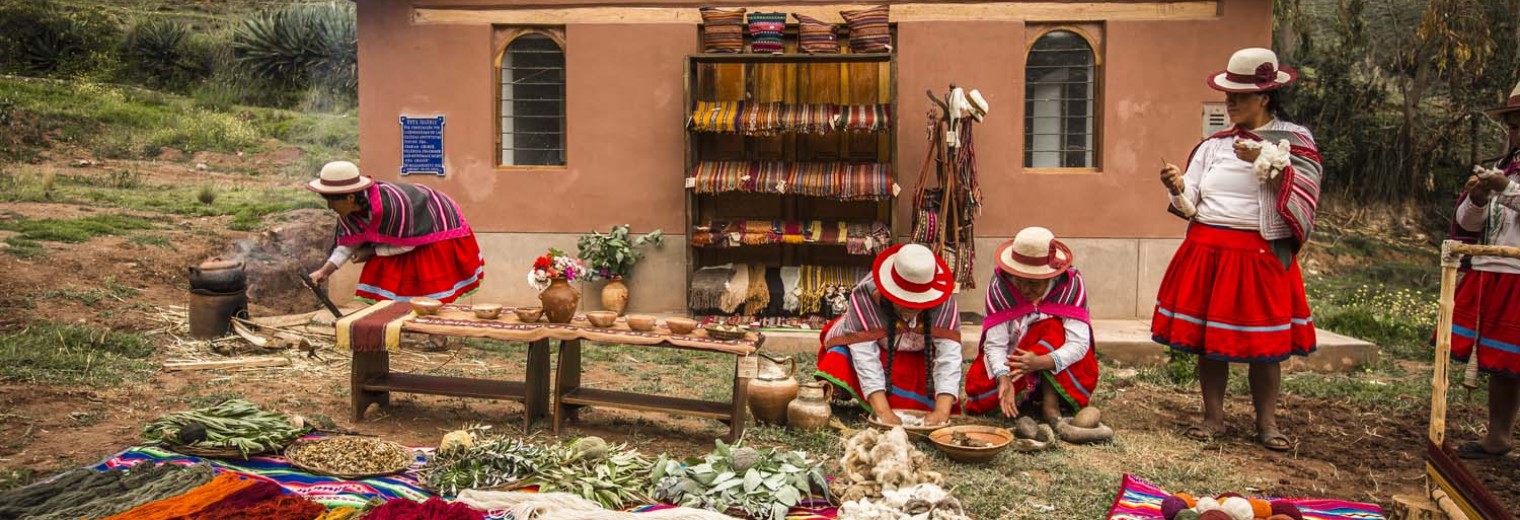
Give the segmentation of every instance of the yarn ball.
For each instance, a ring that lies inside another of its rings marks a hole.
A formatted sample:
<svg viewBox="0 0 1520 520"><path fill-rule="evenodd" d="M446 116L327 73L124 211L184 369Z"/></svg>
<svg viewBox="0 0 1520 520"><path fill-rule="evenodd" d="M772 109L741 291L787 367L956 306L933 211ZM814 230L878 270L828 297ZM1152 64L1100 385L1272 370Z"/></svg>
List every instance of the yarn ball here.
<svg viewBox="0 0 1520 520"><path fill-rule="evenodd" d="M1246 498L1242 495L1237 493L1231 492L1226 493L1222 493L1215 498L1221 502L1229 498L1235 497Z"/></svg>
<svg viewBox="0 0 1520 520"><path fill-rule="evenodd" d="M1253 520L1255 517L1254 510L1249 500L1242 497L1237 496L1227 498L1221 502L1221 509L1227 513L1234 520Z"/></svg>
<svg viewBox="0 0 1520 520"><path fill-rule="evenodd" d="M1255 499L1248 499L1253 509L1253 516L1256 518L1266 518L1272 516L1272 510L1271 503L1265 500Z"/></svg>
<svg viewBox="0 0 1520 520"><path fill-rule="evenodd" d="M1211 497L1203 497L1198 499L1196 504L1193 509L1199 513L1203 513L1208 511L1220 509L1220 503L1215 499Z"/></svg>
<svg viewBox="0 0 1520 520"><path fill-rule="evenodd" d="M1188 509L1185 501L1181 498L1177 496L1169 496L1162 500L1161 507L1162 516L1167 520L1173 520L1176 516L1178 512L1184 509Z"/></svg>
<svg viewBox="0 0 1520 520"><path fill-rule="evenodd" d="M1177 515L1171 520L1199 520L1200 514L1190 509L1186 509L1177 513Z"/></svg>
<svg viewBox="0 0 1520 520"><path fill-rule="evenodd" d="M1293 518L1286 515L1272 515L1265 520L1294 520Z"/></svg>
<svg viewBox="0 0 1520 520"><path fill-rule="evenodd" d="M1280 515L1289 517L1292 520L1304 520L1303 514L1298 507L1290 502L1282 500L1271 501L1271 511L1272 515Z"/></svg>
<svg viewBox="0 0 1520 520"><path fill-rule="evenodd" d="M1186 504L1189 509L1196 507L1196 500L1190 495L1186 493L1178 493L1173 495L1183 500Z"/></svg>
<svg viewBox="0 0 1520 520"><path fill-rule="evenodd" d="M1198 520L1233 520L1229 514L1221 510L1216 509L1205 512L1198 517Z"/></svg>

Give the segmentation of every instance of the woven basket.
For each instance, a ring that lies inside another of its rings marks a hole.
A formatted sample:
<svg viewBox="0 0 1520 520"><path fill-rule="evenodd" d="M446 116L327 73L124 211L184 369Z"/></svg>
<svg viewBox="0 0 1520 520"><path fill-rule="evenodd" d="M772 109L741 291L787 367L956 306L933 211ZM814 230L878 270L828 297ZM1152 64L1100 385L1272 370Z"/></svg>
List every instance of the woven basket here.
<svg viewBox="0 0 1520 520"><path fill-rule="evenodd" d="M380 445L381 449L401 451L406 453L405 463L399 463L380 472L364 473L349 473L336 470L308 460L302 454L304 449L310 446L339 439L346 437L327 437L318 439L297 442L291 445L284 450L285 457L292 466L313 474L353 480L389 475L402 472L409 468L416 460L414 451L394 442L366 437L353 437L369 442L373 442Z"/></svg>
<svg viewBox="0 0 1520 520"><path fill-rule="evenodd" d="M747 335L747 330L741 330L735 331L719 329L715 327L709 326L704 329L709 337L722 341L736 341L745 339Z"/></svg>

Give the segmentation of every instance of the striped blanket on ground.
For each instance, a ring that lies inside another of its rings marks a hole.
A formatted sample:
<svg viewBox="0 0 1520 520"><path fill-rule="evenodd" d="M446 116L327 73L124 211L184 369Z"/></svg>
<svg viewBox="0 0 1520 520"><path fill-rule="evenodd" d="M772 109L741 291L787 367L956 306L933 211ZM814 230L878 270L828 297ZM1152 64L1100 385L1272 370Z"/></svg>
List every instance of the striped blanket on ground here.
<svg viewBox="0 0 1520 520"><path fill-rule="evenodd" d="M1152 484L1131 475L1124 475L1121 487L1107 516L1107 520L1162 520L1161 503L1170 494ZM1377 505L1334 500L1296 499L1287 499L1300 509L1305 520L1385 520L1383 510Z"/></svg>
<svg viewBox="0 0 1520 520"><path fill-rule="evenodd" d="M415 471L420 468L431 448L417 448L417 463L405 473L386 477L353 481L313 475L297 470L281 457L254 457L246 461L236 461L193 457L154 447L134 447L110 457L91 468L102 471L113 468L129 467L145 462L162 464L191 465L205 461L218 473L231 472L274 483L285 489L329 508L345 507L364 508L369 501L376 499L383 501L396 499L425 500L434 495L420 487ZM823 502L805 502L788 513L787 520L829 520L837 518L837 510ZM514 520L506 511L489 511L486 518L493 520ZM633 512L648 512L673 507L662 505L638 507Z"/></svg>

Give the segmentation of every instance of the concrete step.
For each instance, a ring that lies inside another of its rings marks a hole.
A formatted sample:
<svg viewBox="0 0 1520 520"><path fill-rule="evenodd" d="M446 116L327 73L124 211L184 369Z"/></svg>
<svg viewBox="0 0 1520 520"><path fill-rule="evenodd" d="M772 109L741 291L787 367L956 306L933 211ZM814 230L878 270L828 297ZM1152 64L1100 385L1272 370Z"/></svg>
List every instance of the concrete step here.
<svg viewBox="0 0 1520 520"><path fill-rule="evenodd" d="M1119 366L1155 366L1165 364L1168 359L1165 348L1151 340L1149 320L1135 319L1094 320L1095 341L1100 358L1106 363ZM1375 344L1320 329L1317 331L1318 351L1306 357L1295 357L1288 362L1286 369L1324 372L1343 372L1355 370L1372 363L1377 359L1379 349ZM763 351L776 354L816 353L818 348L818 333L814 331L797 332L767 332ZM982 331L980 326L967 325L962 328L963 352L967 359L974 359Z"/></svg>

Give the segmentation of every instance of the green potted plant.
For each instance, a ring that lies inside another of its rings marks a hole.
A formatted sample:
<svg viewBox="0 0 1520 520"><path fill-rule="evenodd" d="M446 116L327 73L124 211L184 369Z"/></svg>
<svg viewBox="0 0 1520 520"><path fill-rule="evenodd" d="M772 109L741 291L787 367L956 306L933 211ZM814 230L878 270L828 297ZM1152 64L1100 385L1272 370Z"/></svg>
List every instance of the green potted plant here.
<svg viewBox="0 0 1520 520"><path fill-rule="evenodd" d="M622 315L627 307L629 292L624 280L630 275L635 265L644 256L640 249L647 245L661 246L663 238L662 230L655 230L643 236L631 239L628 225L614 225L605 235L594 230L589 234L580 236L578 240L578 251L580 259L585 262L593 278L609 281L602 291L602 300L604 308Z"/></svg>

